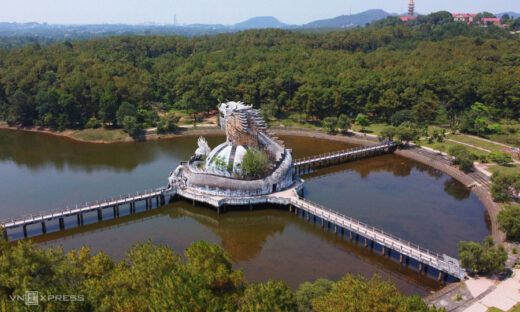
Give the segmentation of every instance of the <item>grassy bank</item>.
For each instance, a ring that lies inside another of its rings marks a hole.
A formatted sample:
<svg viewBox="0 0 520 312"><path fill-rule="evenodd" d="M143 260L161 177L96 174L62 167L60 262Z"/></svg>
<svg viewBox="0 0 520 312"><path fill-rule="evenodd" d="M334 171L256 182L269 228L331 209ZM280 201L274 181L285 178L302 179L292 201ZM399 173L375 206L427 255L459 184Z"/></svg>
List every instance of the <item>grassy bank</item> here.
<svg viewBox="0 0 520 312"><path fill-rule="evenodd" d="M98 141L109 142L120 141L130 139L130 136L121 129L114 129L99 128L95 129L91 129L75 130L70 133L70 137L80 140L87 141Z"/></svg>

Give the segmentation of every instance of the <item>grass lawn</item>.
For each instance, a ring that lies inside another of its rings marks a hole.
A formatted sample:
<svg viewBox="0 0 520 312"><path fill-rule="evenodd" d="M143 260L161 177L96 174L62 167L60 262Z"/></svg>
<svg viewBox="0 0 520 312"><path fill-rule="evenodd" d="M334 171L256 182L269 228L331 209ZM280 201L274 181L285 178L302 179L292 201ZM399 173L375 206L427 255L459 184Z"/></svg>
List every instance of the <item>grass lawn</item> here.
<svg viewBox="0 0 520 312"><path fill-rule="evenodd" d="M495 173L495 172L506 173L520 174L520 165L515 165L503 166L497 165L495 166L491 166L488 168L490 172Z"/></svg>
<svg viewBox="0 0 520 312"><path fill-rule="evenodd" d="M428 144L426 140L422 140L421 143L422 146L426 146L443 152L448 153L449 149L454 146L463 146L476 155L488 155L488 153L483 151L459 144L449 141L439 142L435 142L431 144Z"/></svg>
<svg viewBox="0 0 520 312"><path fill-rule="evenodd" d="M72 137L79 139L91 141L107 141L107 142L119 140L126 138L129 135L120 129L107 129L102 127L95 129L86 129L74 131L71 134Z"/></svg>
<svg viewBox="0 0 520 312"><path fill-rule="evenodd" d="M371 134L379 135L384 128L388 126L387 124L383 123L374 123L365 128L365 132ZM351 128L355 131L361 132L361 127L357 125L353 124L352 124Z"/></svg>
<svg viewBox="0 0 520 312"><path fill-rule="evenodd" d="M504 148L503 146L499 145L489 142L477 139L472 137L461 135L449 135L448 138L454 140L469 144L483 148L491 151L492 152L498 152Z"/></svg>
<svg viewBox="0 0 520 312"><path fill-rule="evenodd" d="M504 312L504 311L495 307L492 307L488 309L487 312ZM507 312L520 312L520 304L518 304L510 310Z"/></svg>
<svg viewBox="0 0 520 312"><path fill-rule="evenodd" d="M520 124L510 124L504 123L506 124L502 124L502 129L504 133L502 134L493 134L488 136L491 140L495 141L516 147L520 147ZM508 130L511 129L515 129L517 133L512 133Z"/></svg>

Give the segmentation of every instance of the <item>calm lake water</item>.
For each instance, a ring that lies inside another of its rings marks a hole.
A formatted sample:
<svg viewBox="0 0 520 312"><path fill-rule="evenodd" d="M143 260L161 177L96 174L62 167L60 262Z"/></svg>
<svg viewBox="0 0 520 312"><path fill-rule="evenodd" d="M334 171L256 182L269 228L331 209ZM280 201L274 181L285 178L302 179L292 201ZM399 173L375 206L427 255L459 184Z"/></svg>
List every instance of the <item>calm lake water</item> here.
<svg viewBox="0 0 520 312"><path fill-rule="evenodd" d="M75 218L66 219L66 230L59 231L57 221L47 223L48 235L41 235L40 225L28 226L29 235L42 246L62 244L67 251L87 244L95 251L102 250L116 259L123 258L126 250L138 241L144 242L149 239L155 244L166 244L181 254L194 241L204 240L220 245L231 254L236 267L244 270L249 281L264 281L270 278L285 280L291 287L321 277L337 279L349 272L369 277L376 273L395 282L402 291L424 295L440 287L436 281L416 272L416 268L403 266L363 247L363 243L357 243L290 214L285 209L265 208L252 211L229 211L219 216L209 207L194 207L189 203L179 201L145 213L144 203L137 207L138 214L129 216L127 207L122 207L119 219L113 219L109 210L105 211L103 222L98 223L96 214L85 215L85 226L77 228ZM105 144L85 144L50 135L0 130L0 218L13 217L137 192L166 185L169 173L182 161L189 158L195 150L197 137L186 137L148 142ZM474 195L462 185L443 173L413 161L393 155L386 155L319 170L301 177L306 180L305 192L307 198L438 252L457 256L456 245L459 240L481 241L490 232L487 224L485 208ZM349 144L301 137L282 137L296 158L348 148ZM224 140L224 136L206 136L212 148ZM15 239L23 236L21 229L9 231L9 235Z"/></svg>

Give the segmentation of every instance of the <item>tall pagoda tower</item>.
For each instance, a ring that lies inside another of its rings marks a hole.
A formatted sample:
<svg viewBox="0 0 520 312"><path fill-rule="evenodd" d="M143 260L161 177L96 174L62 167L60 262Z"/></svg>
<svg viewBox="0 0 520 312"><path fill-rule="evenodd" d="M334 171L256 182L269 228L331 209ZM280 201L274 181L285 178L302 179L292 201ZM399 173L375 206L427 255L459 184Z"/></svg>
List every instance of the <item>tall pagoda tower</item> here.
<svg viewBox="0 0 520 312"><path fill-rule="evenodd" d="M414 14L414 9L415 5L413 0L410 0L409 6L408 9L408 14L409 16L413 16Z"/></svg>

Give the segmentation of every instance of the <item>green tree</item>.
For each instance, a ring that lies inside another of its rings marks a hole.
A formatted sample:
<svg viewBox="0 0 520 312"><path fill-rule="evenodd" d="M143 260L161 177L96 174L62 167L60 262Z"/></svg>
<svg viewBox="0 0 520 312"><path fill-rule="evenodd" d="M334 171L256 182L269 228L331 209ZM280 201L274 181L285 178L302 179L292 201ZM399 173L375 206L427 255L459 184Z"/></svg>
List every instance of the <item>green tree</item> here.
<svg viewBox="0 0 520 312"><path fill-rule="evenodd" d="M481 245L474 242L461 241L458 245L459 253L459 257L461 261L461 265L464 267L469 268L475 273L480 273L503 272L508 256L504 246L500 245L495 246L495 245L491 236L487 236Z"/></svg>
<svg viewBox="0 0 520 312"><path fill-rule="evenodd" d="M377 275L369 280L361 276L356 277L351 274L347 274L344 278L334 284L331 291L325 295L314 299L312 304L315 311L320 312L324 311L331 312L339 311L346 312L377 312L384 311L389 312L426 311L438 311L433 307L431 308L417 296L408 297L401 294L394 284L384 281Z"/></svg>
<svg viewBox="0 0 520 312"><path fill-rule="evenodd" d="M365 132L365 128L369 126L371 123L369 117L365 115L361 114L359 114L356 118L355 123L362 128L362 132Z"/></svg>
<svg viewBox="0 0 520 312"><path fill-rule="evenodd" d="M326 117L323 121L323 125L330 133L334 133L337 131L338 125L338 118L334 117Z"/></svg>
<svg viewBox="0 0 520 312"><path fill-rule="evenodd" d="M411 111L409 110L402 110L393 114L390 119L390 123L391 125L396 127L400 125L405 122L413 122L414 118Z"/></svg>
<svg viewBox="0 0 520 312"><path fill-rule="evenodd" d="M296 297L298 305L298 312L313 312L312 301L317 298L326 295L332 288L335 283L327 279L319 278L314 283L306 282L301 284L296 292Z"/></svg>
<svg viewBox="0 0 520 312"><path fill-rule="evenodd" d="M451 156L455 157L454 161L453 161L459 168L465 172L469 172L473 169L473 165L475 158L474 154L473 154L466 148L462 146L458 145L456 146L452 146L448 151Z"/></svg>
<svg viewBox="0 0 520 312"><path fill-rule="evenodd" d="M128 134L132 136L136 136L140 134L142 130L142 125L137 122L137 118L135 116L131 116L127 115L128 116L124 116L122 123L123 128Z"/></svg>
<svg viewBox="0 0 520 312"><path fill-rule="evenodd" d="M378 137L380 141L387 140L393 140L394 138L397 134L397 128L393 126L386 126L386 127L382 129Z"/></svg>
<svg viewBox="0 0 520 312"><path fill-rule="evenodd" d="M137 111L135 106L127 102L123 102L119 107L116 113L116 119L117 123L119 126L123 126L123 123L125 119L125 117L129 116L134 117L137 122Z"/></svg>
<svg viewBox="0 0 520 312"><path fill-rule="evenodd" d="M118 99L114 95L108 94L104 94L100 96L99 105L99 115L103 123L107 123L114 124L116 123L116 115L118 111L119 106Z"/></svg>
<svg viewBox="0 0 520 312"><path fill-rule="evenodd" d="M346 115L345 114L341 114L338 118L337 125L340 130L344 133L347 133L351 126L351 122L350 118Z"/></svg>
<svg viewBox="0 0 520 312"><path fill-rule="evenodd" d="M504 209L500 211L498 215L497 220L502 230L506 233L508 240L514 241L516 242L520 242L520 206L516 205L510 205Z"/></svg>
<svg viewBox="0 0 520 312"><path fill-rule="evenodd" d="M266 172L269 162L267 155L263 152L252 148L249 148L243 158L241 164L244 171L246 175L253 177L257 177L261 175Z"/></svg>
<svg viewBox="0 0 520 312"><path fill-rule="evenodd" d="M160 117L159 122L157 126L157 133L166 133L175 131L177 129L177 125L180 119L180 117L176 115L174 111L171 111L164 114L164 115Z"/></svg>
<svg viewBox="0 0 520 312"><path fill-rule="evenodd" d="M404 122L396 128L395 136L396 135L398 140L407 144L411 141L417 140L420 136L420 133L418 127L414 123L408 122Z"/></svg>
<svg viewBox="0 0 520 312"><path fill-rule="evenodd" d="M240 301L238 311L243 312L259 312L266 311L264 312L279 311L296 311L297 307L296 297L289 287L283 282L278 282L270 280L267 283L251 284L245 291L243 296Z"/></svg>
<svg viewBox="0 0 520 312"><path fill-rule="evenodd" d="M513 198L514 192L520 192L520 176L516 174L495 172L491 178L491 193L494 199L498 201L503 202L509 201Z"/></svg>

